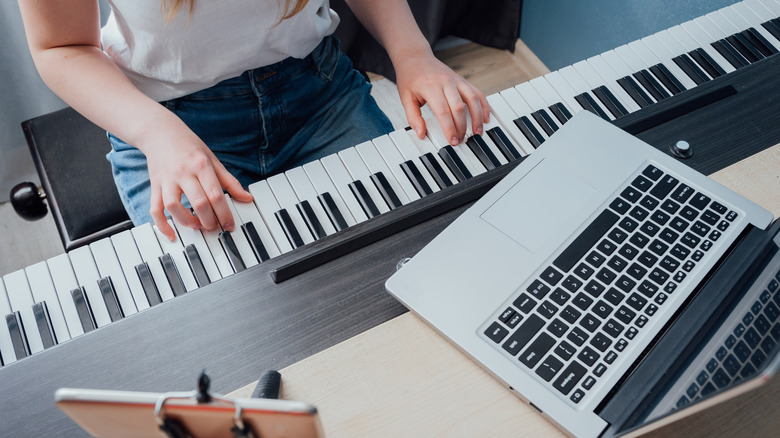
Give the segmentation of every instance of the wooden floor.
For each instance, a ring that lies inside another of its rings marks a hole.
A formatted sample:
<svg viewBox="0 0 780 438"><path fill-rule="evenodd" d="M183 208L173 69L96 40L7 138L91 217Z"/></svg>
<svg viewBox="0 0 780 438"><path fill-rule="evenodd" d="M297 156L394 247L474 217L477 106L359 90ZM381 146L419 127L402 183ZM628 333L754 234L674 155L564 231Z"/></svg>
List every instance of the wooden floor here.
<svg viewBox="0 0 780 438"><path fill-rule="evenodd" d="M490 48L472 43L465 43L436 52L437 56L456 71L474 84L487 95L494 93L541 75L549 71L525 45L522 41L518 40L514 53ZM64 252L51 215L37 222L27 222L17 216L9 203L0 204L0 276L31 265ZM374 87L372 93L380 107L389 117L395 128L402 128L408 125L394 83L380 76L370 75Z"/></svg>

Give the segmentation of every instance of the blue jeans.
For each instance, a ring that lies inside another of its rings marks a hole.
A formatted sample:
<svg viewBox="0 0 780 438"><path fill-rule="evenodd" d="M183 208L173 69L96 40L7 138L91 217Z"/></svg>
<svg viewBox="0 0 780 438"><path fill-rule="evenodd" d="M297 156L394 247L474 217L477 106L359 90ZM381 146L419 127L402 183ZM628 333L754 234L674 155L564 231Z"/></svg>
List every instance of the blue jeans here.
<svg viewBox="0 0 780 438"><path fill-rule="evenodd" d="M325 38L311 54L303 59L288 58L276 64L244 72L241 76L229 79L202 91L161 103L184 121L214 153L221 162L245 187L256 181L336 152L390 132L393 126L370 95L371 86L352 65L348 57L342 53L337 39L332 36ZM146 159L142 152L109 133L112 150L107 156L112 166L114 178L121 198L135 226L152 221L149 211L151 191Z"/></svg>

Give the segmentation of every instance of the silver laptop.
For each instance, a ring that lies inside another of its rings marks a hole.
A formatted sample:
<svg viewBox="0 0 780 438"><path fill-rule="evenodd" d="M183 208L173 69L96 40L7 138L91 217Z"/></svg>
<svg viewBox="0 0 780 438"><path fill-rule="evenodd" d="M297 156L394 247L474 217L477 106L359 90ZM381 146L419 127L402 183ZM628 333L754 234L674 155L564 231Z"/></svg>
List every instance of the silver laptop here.
<svg viewBox="0 0 780 438"><path fill-rule="evenodd" d="M670 349L663 356L679 365L675 373L681 376L691 362L691 352L680 346L660 346L659 337L684 310L698 314L716 311L711 298L699 296L714 270L739 242L751 236L749 230L765 231L773 220L771 213L588 112L579 113L391 277L385 285L388 291L540 412L573 436L588 437L615 434L610 409L625 417L627 405L649 392L674 410L679 400L667 395L672 387L688 384L660 379L657 365L665 358L646 359L656 350ZM733 308L739 300L710 284L711 294L728 296ZM695 296L707 310L690 309ZM675 345L691 331L682 327ZM687 318L706 327L708 318ZM652 410L643 404L646 419ZM629 381L632 376L654 376ZM769 242L764 234L755 239ZM651 365L639 371L638 364Z"/></svg>

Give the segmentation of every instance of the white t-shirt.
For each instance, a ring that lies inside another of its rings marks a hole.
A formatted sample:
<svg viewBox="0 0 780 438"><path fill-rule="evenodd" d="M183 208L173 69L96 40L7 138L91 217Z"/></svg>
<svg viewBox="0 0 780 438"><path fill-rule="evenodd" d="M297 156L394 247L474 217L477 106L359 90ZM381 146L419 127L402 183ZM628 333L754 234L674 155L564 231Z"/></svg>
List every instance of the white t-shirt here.
<svg viewBox="0 0 780 438"><path fill-rule="evenodd" d="M272 64L289 57L304 58L317 46L324 36L332 34L339 22L339 16L329 8L329 0L310 0L304 9L294 16L280 22L284 0L195 0L191 16L187 7L182 7L168 24L160 0L108 0L112 10L107 22L100 33L103 49L141 91L157 101L169 100L207 88L223 80L238 76L247 70Z"/></svg>

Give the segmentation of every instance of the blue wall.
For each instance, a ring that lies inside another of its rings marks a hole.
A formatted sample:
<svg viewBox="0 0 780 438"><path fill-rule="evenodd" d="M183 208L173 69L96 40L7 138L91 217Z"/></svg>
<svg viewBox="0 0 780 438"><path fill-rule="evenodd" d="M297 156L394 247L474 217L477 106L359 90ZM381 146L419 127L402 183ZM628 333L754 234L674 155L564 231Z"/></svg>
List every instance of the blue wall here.
<svg viewBox="0 0 780 438"><path fill-rule="evenodd" d="M680 1L644 0L524 0L523 5L520 37L539 58L553 71L632 41L737 2L733 0L684 0Z"/></svg>

